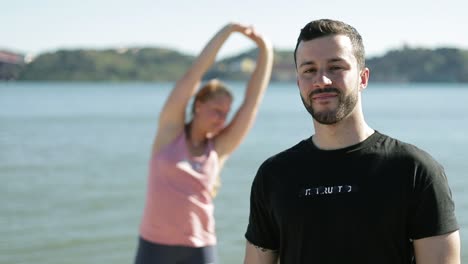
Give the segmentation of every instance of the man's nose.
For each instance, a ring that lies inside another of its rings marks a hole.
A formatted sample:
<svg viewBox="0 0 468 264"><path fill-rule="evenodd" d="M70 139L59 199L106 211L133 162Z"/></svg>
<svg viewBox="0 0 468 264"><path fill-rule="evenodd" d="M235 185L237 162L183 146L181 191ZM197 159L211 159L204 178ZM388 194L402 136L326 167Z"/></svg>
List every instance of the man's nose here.
<svg viewBox="0 0 468 264"><path fill-rule="evenodd" d="M314 87L324 87L328 86L332 84L331 78L328 77L324 71L318 71L315 77L314 82Z"/></svg>

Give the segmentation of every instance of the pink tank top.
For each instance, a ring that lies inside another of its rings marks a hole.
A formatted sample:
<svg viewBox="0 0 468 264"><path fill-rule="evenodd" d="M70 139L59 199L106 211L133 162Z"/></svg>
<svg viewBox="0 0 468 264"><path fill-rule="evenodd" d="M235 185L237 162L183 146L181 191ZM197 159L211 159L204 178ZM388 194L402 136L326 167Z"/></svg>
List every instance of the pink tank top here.
<svg viewBox="0 0 468 264"><path fill-rule="evenodd" d="M140 235L145 239L152 242L169 245L178 245L194 247L202 247L216 244L214 213L214 207L211 194L219 169L218 155L214 150L213 141L209 140L205 152L202 156L194 157L189 153L186 142L186 135L184 131L170 144L158 152L154 153L150 161L146 202L142 222L140 226Z"/></svg>

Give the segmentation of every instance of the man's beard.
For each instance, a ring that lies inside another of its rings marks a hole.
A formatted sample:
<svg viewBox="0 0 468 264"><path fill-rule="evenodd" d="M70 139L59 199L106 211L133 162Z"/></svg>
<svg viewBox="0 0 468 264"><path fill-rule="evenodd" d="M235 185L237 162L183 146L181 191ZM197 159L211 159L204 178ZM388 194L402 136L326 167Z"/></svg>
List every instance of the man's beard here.
<svg viewBox="0 0 468 264"><path fill-rule="evenodd" d="M357 103L358 97L358 92L353 92L348 95L344 95L341 91L336 88L326 88L315 90L309 94L306 102L301 94L301 99L306 109L309 113L317 122L321 124L328 125L334 124L342 120L351 113L354 109ZM329 93L331 92L337 94L338 98L338 105L335 109L319 111L315 111L312 105L313 96L322 93Z"/></svg>

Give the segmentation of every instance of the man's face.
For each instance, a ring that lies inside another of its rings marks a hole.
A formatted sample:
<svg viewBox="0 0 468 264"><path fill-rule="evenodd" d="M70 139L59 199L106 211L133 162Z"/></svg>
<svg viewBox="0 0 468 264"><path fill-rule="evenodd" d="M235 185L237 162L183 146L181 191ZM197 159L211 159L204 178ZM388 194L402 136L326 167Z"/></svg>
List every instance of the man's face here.
<svg viewBox="0 0 468 264"><path fill-rule="evenodd" d="M348 36L341 35L323 37L308 41L303 41L299 44L296 55L297 61L297 83L300 90L301 98L307 110L318 123L329 125L334 124L342 120L351 114L360 100L360 91L366 87L370 70L366 68L362 70L358 69L357 62L353 52L352 44Z"/></svg>

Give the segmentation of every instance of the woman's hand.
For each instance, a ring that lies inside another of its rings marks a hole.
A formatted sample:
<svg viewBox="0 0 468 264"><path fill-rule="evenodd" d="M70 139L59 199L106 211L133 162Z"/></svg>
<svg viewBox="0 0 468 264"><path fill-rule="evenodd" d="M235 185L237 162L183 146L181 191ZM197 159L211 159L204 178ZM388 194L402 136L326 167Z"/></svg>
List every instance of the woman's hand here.
<svg viewBox="0 0 468 264"><path fill-rule="evenodd" d="M234 22L229 24L230 27L233 32L239 32L253 41L258 45L256 46L262 47L266 46L267 47L271 47L271 43L252 26Z"/></svg>

